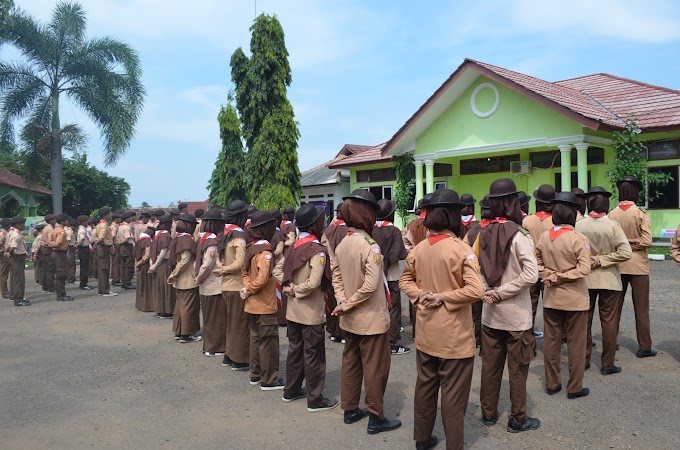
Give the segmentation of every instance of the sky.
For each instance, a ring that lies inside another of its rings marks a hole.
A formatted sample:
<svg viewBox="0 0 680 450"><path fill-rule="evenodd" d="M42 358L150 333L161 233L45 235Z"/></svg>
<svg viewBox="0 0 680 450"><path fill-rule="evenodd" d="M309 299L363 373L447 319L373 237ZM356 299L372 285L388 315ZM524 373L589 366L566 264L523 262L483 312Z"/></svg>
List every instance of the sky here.
<svg viewBox="0 0 680 450"><path fill-rule="evenodd" d="M669 0L632 1L628 0L542 0L414 1L238 0L80 0L88 15L88 37L111 36L129 43L141 54L143 82L148 93L135 138L125 155L115 166L104 167L100 132L75 105L62 105L62 122L80 122L89 135L88 160L111 174L124 177L131 184L130 205L164 206L180 200L203 201L209 196L206 187L221 145L216 115L232 89L229 58L239 46L249 55L250 28L257 13L277 14L285 33L293 80L288 92L300 128L299 163L301 171L331 160L345 143L371 145L387 141L467 57L552 81L603 72L680 90L680 2ZM16 0L16 4L42 21L49 20L55 0Z"/></svg>

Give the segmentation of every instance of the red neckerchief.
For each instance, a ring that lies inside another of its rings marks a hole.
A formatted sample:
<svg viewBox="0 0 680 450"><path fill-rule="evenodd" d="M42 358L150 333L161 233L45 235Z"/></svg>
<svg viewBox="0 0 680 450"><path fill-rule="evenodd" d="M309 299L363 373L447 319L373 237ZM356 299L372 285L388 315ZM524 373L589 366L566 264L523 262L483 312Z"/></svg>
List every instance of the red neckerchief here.
<svg viewBox="0 0 680 450"><path fill-rule="evenodd" d="M175 239L177 239L181 237L187 236L192 238L193 240L193 236L191 234L187 233L176 233Z"/></svg>
<svg viewBox="0 0 680 450"><path fill-rule="evenodd" d="M635 205L634 203L629 201L624 201L626 202L620 202L618 205L619 208L625 211L631 207Z"/></svg>
<svg viewBox="0 0 680 450"><path fill-rule="evenodd" d="M201 235L200 236L199 240L202 245L205 241L206 240L210 238L215 238L216 240L216 235L210 232L203 232L199 234Z"/></svg>
<svg viewBox="0 0 680 450"><path fill-rule="evenodd" d="M101 219L99 222L100 224L103 223L107 223L106 220Z"/></svg>
<svg viewBox="0 0 680 450"><path fill-rule="evenodd" d="M471 222L476 221L476 217L473 215L469 215L471 216L467 216L468 218L466 221L462 216L461 218L461 222L463 226L468 226Z"/></svg>
<svg viewBox="0 0 680 450"><path fill-rule="evenodd" d="M522 211L521 212L522 216L525 217L528 215L526 212Z"/></svg>
<svg viewBox="0 0 680 450"><path fill-rule="evenodd" d="M251 219L247 219L245 223L245 226L247 226L251 224L252 223Z"/></svg>
<svg viewBox="0 0 680 450"><path fill-rule="evenodd" d="M165 233L169 234L170 233L166 230L159 230L157 231L156 231L154 239L158 240L159 236Z"/></svg>
<svg viewBox="0 0 680 450"><path fill-rule="evenodd" d="M348 230L348 235L353 235L355 232L352 230Z"/></svg>
<svg viewBox="0 0 680 450"><path fill-rule="evenodd" d="M481 228L485 228L486 227L492 223L492 220L488 219L482 219L482 221L480 223Z"/></svg>
<svg viewBox="0 0 680 450"><path fill-rule="evenodd" d="M304 236L297 240L294 244L294 249L296 249L303 245L307 243L314 242L319 243L317 237L312 234L307 234L309 235Z"/></svg>
<svg viewBox="0 0 680 450"><path fill-rule="evenodd" d="M606 213L596 213L592 212L588 214L588 216L595 219L605 217L606 215Z"/></svg>
<svg viewBox="0 0 680 450"><path fill-rule="evenodd" d="M253 245L267 245L271 246L270 242L266 240L258 240L258 241L253 243Z"/></svg>
<svg viewBox="0 0 680 450"><path fill-rule="evenodd" d="M375 225L373 226L380 227L387 227L392 225L393 224L389 221L376 221Z"/></svg>
<svg viewBox="0 0 680 450"><path fill-rule="evenodd" d="M545 220L547 218L552 217L552 214L547 212L541 211L539 211L534 214L542 221Z"/></svg>
<svg viewBox="0 0 680 450"><path fill-rule="evenodd" d="M430 245L433 245L443 240L451 237L450 235L441 233L431 233L427 238Z"/></svg>
<svg viewBox="0 0 680 450"><path fill-rule="evenodd" d="M151 237L147 234L143 232L141 233L140 234L138 240L140 241L146 239L151 239Z"/></svg>
<svg viewBox="0 0 680 450"><path fill-rule="evenodd" d="M288 220L284 220L286 219L282 220L280 224L280 228L283 228L284 225L291 224L292 222Z"/></svg>
<svg viewBox="0 0 680 450"><path fill-rule="evenodd" d="M508 222L508 220L507 218L497 217L489 222L492 224L497 223L502 224Z"/></svg>
<svg viewBox="0 0 680 450"><path fill-rule="evenodd" d="M426 211L422 211L418 217L420 219L424 219L426 216Z"/></svg>
<svg viewBox="0 0 680 450"><path fill-rule="evenodd" d="M236 230L241 231L243 231L240 227L234 224L226 224L224 228L224 235L226 235L232 231Z"/></svg>
<svg viewBox="0 0 680 450"><path fill-rule="evenodd" d="M575 230L570 226L563 226L558 229L554 227L549 230L549 234L551 241L554 241L559 236L568 232L572 232Z"/></svg>
<svg viewBox="0 0 680 450"><path fill-rule="evenodd" d="M346 224L344 220L340 219L336 219L334 223L334 225L339 226L346 226Z"/></svg>

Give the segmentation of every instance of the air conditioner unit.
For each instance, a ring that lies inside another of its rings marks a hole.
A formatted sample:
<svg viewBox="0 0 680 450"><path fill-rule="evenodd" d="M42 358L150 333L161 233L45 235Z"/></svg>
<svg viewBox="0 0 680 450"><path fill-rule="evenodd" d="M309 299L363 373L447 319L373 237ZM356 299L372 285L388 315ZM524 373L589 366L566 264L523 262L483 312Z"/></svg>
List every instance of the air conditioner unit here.
<svg viewBox="0 0 680 450"><path fill-rule="evenodd" d="M527 175L531 173L532 166L530 161L514 161L510 163L510 172L514 175Z"/></svg>

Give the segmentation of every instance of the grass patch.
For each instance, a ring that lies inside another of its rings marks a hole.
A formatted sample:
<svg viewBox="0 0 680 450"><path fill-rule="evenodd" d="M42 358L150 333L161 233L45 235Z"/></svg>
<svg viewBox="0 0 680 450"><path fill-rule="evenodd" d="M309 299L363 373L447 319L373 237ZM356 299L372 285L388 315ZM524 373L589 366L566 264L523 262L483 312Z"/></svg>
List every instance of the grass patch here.
<svg viewBox="0 0 680 450"><path fill-rule="evenodd" d="M651 254L670 255L670 247L651 247L648 249L648 253Z"/></svg>

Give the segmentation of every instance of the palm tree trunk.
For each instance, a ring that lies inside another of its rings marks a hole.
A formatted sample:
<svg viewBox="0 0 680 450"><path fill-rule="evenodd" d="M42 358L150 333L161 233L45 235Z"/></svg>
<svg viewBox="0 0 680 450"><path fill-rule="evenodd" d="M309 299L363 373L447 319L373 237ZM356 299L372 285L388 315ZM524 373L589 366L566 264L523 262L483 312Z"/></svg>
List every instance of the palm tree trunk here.
<svg viewBox="0 0 680 450"><path fill-rule="evenodd" d="M51 183L53 210L54 214L62 213L62 191L63 169L63 162L61 140L61 131L59 115L59 92L53 89L52 96L52 123L50 149Z"/></svg>

